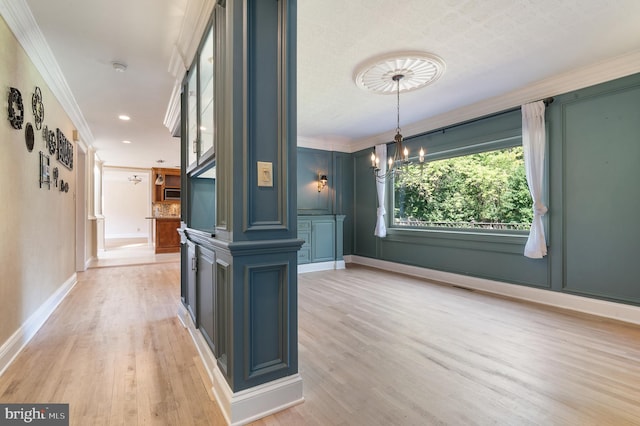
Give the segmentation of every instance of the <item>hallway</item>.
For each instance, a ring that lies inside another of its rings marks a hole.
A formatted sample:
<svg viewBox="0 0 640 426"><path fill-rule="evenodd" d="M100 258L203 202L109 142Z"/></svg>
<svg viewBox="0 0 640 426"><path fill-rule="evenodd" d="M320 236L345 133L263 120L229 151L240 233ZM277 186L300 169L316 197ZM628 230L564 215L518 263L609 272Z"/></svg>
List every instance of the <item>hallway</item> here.
<svg viewBox="0 0 640 426"><path fill-rule="evenodd" d="M0 379L0 399L3 403L36 401L70 403L70 425L224 425L224 420L202 379L207 377L191 339L176 315L179 297L179 264L174 262L139 266L90 269L78 275L78 283Z"/></svg>

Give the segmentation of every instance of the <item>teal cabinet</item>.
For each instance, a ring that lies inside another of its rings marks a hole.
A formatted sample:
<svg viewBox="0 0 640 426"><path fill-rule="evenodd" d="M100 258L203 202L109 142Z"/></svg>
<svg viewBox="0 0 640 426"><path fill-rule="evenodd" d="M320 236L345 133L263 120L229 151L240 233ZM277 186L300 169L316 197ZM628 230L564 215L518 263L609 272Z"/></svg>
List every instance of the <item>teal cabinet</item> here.
<svg viewBox="0 0 640 426"><path fill-rule="evenodd" d="M298 219L298 238L304 240L304 243L298 253L298 263L300 264L311 263L311 220L302 220Z"/></svg>
<svg viewBox="0 0 640 426"><path fill-rule="evenodd" d="M215 352L215 335L216 331L215 316L215 308L216 302L215 298L216 292L216 282L214 273L215 267L215 252L198 245L197 252L197 272L196 276L197 292L197 314L199 329L213 352Z"/></svg>
<svg viewBox="0 0 640 426"><path fill-rule="evenodd" d="M343 259L342 246L343 248L343 227L344 215L318 215L314 216L298 216L298 238L304 240L302 247L298 253L298 264L334 261Z"/></svg>
<svg viewBox="0 0 640 426"><path fill-rule="evenodd" d="M312 223L312 250L311 250L313 262L331 261L335 259L335 218L329 218L325 219L314 220Z"/></svg>

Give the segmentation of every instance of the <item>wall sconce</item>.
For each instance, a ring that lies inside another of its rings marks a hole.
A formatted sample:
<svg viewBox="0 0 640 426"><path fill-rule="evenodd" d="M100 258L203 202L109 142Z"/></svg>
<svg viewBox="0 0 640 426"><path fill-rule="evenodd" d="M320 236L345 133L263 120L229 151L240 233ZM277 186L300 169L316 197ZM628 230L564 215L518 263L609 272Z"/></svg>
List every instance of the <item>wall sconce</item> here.
<svg viewBox="0 0 640 426"><path fill-rule="evenodd" d="M321 175L319 172L318 174L318 192L320 192L326 187L327 183L327 175Z"/></svg>

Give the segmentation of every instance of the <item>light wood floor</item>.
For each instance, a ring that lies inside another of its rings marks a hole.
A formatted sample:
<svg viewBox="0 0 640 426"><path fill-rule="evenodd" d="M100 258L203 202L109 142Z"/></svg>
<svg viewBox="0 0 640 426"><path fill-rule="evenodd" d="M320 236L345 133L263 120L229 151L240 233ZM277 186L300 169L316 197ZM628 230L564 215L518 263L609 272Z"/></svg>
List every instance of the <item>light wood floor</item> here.
<svg viewBox="0 0 640 426"><path fill-rule="evenodd" d="M155 254L155 249L152 243L146 238L130 238L126 239L105 239L105 250L99 253L97 258L92 259L87 267L91 268L123 266L173 262L179 261L179 253L171 253Z"/></svg>
<svg viewBox="0 0 640 426"><path fill-rule="evenodd" d="M0 378L0 402L70 403L70 424L79 426L116 425L224 425L224 418L209 394L202 377L206 376L190 337L176 316L179 296L179 262L164 264L92 269L80 274L78 283L24 350Z"/></svg>
<svg viewBox="0 0 640 426"><path fill-rule="evenodd" d="M555 310L355 266L346 270L303 274L299 278L299 360L306 402L253 424L264 425L640 425L640 327ZM0 380L0 402L70 402L72 425L162 424L167 425L222 425L223 418L207 390L201 365L189 336L176 317L179 288L179 265L175 264L94 269L81 274L77 286Z"/></svg>

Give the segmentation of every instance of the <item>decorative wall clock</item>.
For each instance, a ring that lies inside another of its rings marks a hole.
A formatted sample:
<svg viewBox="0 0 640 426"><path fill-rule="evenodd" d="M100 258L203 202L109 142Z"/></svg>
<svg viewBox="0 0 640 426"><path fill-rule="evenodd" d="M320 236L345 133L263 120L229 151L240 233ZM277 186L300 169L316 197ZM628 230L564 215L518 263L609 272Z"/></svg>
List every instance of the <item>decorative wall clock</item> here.
<svg viewBox="0 0 640 426"><path fill-rule="evenodd" d="M19 90L10 86L10 91L8 97L8 119L14 129L21 129L24 121L24 108L21 94Z"/></svg>
<svg viewBox="0 0 640 426"><path fill-rule="evenodd" d="M31 123L27 123L25 127L25 141L27 149L30 153L33 150L34 146L34 131L33 127Z"/></svg>
<svg viewBox="0 0 640 426"><path fill-rule="evenodd" d="M44 105L43 105L41 89L36 86L35 90L32 96L32 107L36 129L39 130L42 128L42 124L44 119Z"/></svg>

